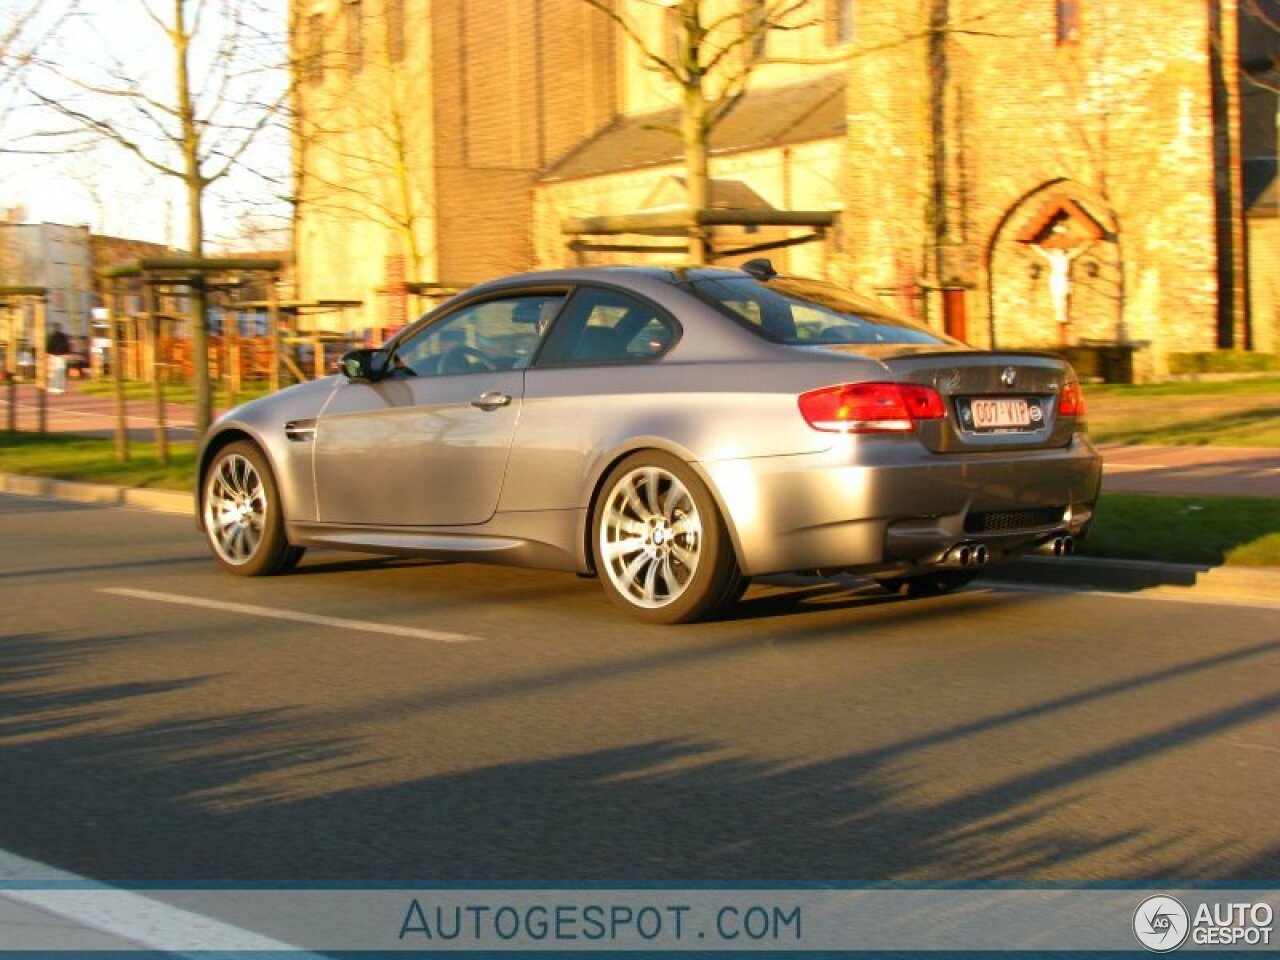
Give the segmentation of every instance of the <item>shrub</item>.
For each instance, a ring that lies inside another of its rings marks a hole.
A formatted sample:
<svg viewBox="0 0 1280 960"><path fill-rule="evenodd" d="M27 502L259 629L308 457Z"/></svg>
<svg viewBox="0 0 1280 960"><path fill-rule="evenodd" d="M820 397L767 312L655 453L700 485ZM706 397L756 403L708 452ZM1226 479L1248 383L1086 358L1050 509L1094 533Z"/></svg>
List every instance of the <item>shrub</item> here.
<svg viewBox="0 0 1280 960"><path fill-rule="evenodd" d="M1198 352L1176 352L1168 355L1170 373L1176 375L1273 371L1280 370L1280 355L1233 350L1218 350Z"/></svg>

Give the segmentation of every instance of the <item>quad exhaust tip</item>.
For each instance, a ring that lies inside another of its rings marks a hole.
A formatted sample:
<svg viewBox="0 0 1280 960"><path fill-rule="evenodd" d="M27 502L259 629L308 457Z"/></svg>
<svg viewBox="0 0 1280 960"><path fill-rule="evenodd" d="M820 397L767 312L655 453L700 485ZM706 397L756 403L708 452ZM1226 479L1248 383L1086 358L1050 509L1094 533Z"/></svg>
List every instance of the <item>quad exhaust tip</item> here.
<svg viewBox="0 0 1280 960"><path fill-rule="evenodd" d="M966 568L984 566L990 561L990 552L984 544L978 544L962 543L952 548L944 558L945 565L952 567Z"/></svg>
<svg viewBox="0 0 1280 960"><path fill-rule="evenodd" d="M1074 551L1074 542L1073 537L1069 536L1057 536L1044 543L1041 548L1042 552L1049 553L1058 558L1065 557L1072 555Z"/></svg>

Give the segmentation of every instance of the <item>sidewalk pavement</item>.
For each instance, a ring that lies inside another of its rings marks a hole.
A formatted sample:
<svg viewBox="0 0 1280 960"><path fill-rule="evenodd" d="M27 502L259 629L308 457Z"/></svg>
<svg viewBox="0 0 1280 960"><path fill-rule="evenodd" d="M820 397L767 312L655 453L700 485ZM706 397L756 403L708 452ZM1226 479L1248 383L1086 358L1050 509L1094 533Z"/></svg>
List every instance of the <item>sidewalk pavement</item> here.
<svg viewBox="0 0 1280 960"><path fill-rule="evenodd" d="M102 437L112 436L115 428L115 405L111 396L93 396L80 392L76 381L69 381L67 391L61 394L49 393L46 398L46 423L49 432ZM133 440L145 441L154 439L156 420L153 400L139 398L128 401L126 422ZM20 431L35 432L38 422L37 388L31 384L20 384L14 389L17 427ZM175 439L191 439L194 435L194 408L188 404L166 402L165 415L169 436ZM10 390L7 384L0 384L0 430L6 429L9 423Z"/></svg>
<svg viewBox="0 0 1280 960"><path fill-rule="evenodd" d="M1106 444L1099 447L1104 459L1104 492L1121 492L1186 495L1231 495L1261 497L1280 497L1280 449L1177 446L1133 446Z"/></svg>

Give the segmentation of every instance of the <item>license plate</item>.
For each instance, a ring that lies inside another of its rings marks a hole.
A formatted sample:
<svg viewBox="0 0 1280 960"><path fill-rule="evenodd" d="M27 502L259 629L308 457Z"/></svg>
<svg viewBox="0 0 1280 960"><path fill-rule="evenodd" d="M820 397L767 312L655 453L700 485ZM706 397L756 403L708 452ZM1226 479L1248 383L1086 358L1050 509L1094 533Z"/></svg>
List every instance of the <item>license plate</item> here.
<svg viewBox="0 0 1280 960"><path fill-rule="evenodd" d="M970 409L972 420L972 429L981 431L1002 430L1027 430L1039 425L1042 413L1038 404L1025 398L976 398L970 401Z"/></svg>

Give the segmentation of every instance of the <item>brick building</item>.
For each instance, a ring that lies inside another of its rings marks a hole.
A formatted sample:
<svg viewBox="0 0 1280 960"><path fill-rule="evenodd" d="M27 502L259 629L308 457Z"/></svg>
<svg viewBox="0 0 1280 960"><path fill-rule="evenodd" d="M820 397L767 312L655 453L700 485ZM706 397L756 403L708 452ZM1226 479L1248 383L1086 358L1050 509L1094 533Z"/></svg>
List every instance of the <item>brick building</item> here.
<svg viewBox="0 0 1280 960"><path fill-rule="evenodd" d="M1243 172L1259 168L1243 160L1275 151L1276 97L1255 94L1249 105L1254 130L1270 133L1270 142L1243 136L1237 22L1259 43L1266 33L1256 22L1238 18L1232 1L1156 0L1135 4L1064 0L1002 5L998 19L984 0L932 0L926 14L952 26L923 41L853 61L851 71L849 211L893 210L895 217L853 216L848 223L852 272L881 288L897 288L904 299L927 290L929 313L977 345L1020 346L1087 341L1136 343L1140 372L1162 373L1168 352L1254 347L1276 350L1275 302L1248 309L1249 271ZM888 42L900 27L892 18L867 18L865 43ZM1052 288L1057 271L1068 278L1066 326L1060 324ZM1254 257L1255 291L1277 261ZM874 167L852 158L881 157Z"/></svg>
<svg viewBox="0 0 1280 960"><path fill-rule="evenodd" d="M839 222L823 241L781 249L774 257L786 269L832 276L883 296L980 346L1045 346L1086 342L1134 344L1139 375L1164 373L1170 352L1224 348L1280 349L1277 312L1276 95L1264 84L1240 83L1241 73L1267 78L1280 38L1257 20L1237 15L1236 0L1148 0L1140 5L1088 0L810 0L807 26L769 35L747 94L712 137L712 206L839 211ZM302 70L295 141L298 159L300 280L305 298L361 297L371 326L403 321L405 280L453 286L517 269L618 257L570 251L563 226L570 218L678 207L684 190L679 141L669 135L675 91L644 66L637 47L585 0L295 0L293 35ZM668 30L661 4L616 0L653 44Z"/></svg>
<svg viewBox="0 0 1280 960"><path fill-rule="evenodd" d="M294 0L292 36L302 76L295 102L294 149L299 175L298 254L302 299L364 299L368 327L404 322L404 282L467 283L533 266L532 205L535 178L554 160L617 116L617 39L602 17L580 0L544 0L516 3L467 0Z"/></svg>

